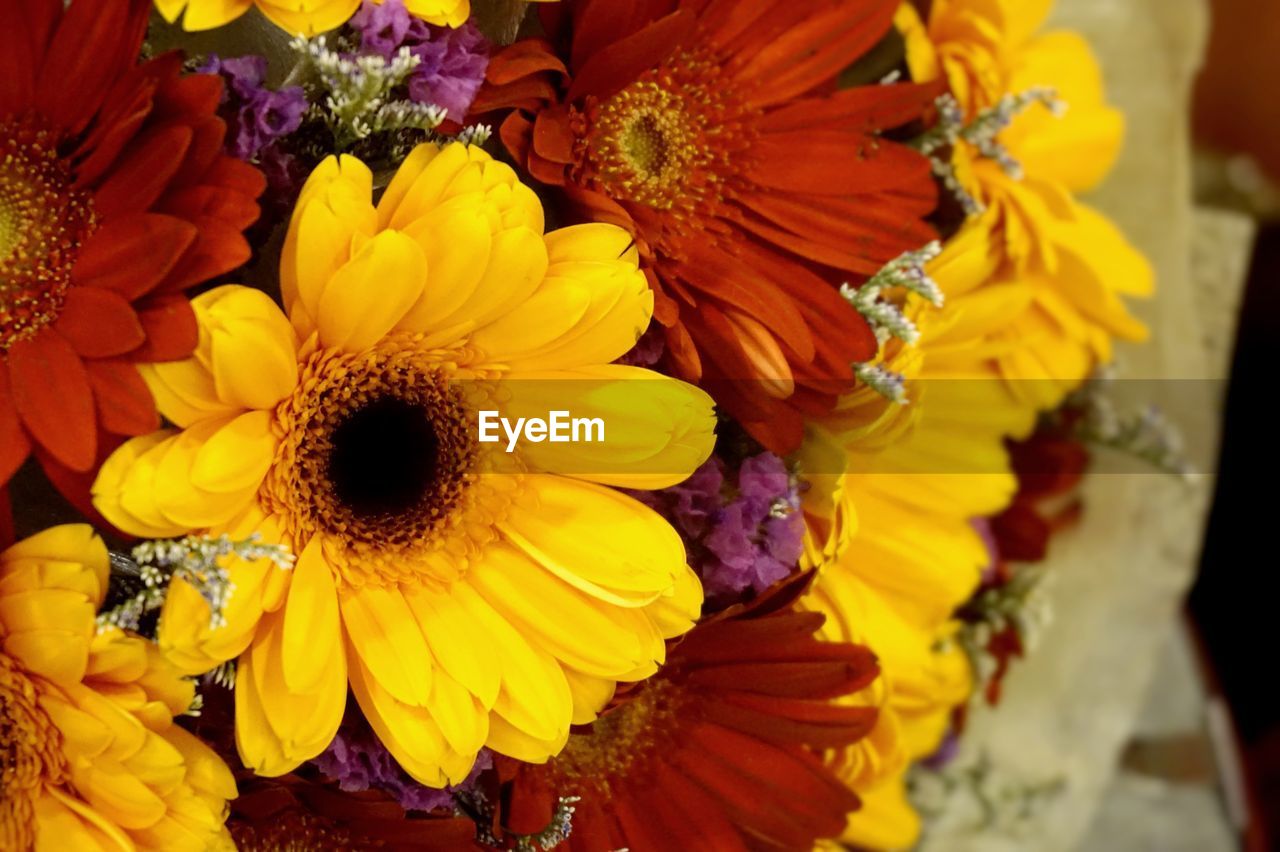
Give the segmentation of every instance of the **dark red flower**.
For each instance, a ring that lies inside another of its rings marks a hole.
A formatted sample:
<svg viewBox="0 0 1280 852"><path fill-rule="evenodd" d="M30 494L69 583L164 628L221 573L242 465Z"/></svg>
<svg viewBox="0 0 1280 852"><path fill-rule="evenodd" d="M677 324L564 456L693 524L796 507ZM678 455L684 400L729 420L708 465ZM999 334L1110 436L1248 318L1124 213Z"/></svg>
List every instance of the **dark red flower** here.
<svg viewBox="0 0 1280 852"><path fill-rule="evenodd" d="M183 291L244 264L251 251L241 232L257 218L262 175L223 153L224 124L215 114L223 88L216 76L181 76L181 58L171 54L140 64L137 60L151 6L150 0L59 0L0 0L3 24L0 28L0 488L34 449L56 482L93 468L104 438L145 434L160 425L153 400L135 365L186 357L196 346L196 321Z"/></svg>
<svg viewBox="0 0 1280 852"><path fill-rule="evenodd" d="M824 616L791 609L789 597L804 584L794 580L745 608L735 607L697 627L669 653L669 662L656 676L638 686L590 725L574 730L563 752L542 767L500 759L504 808L494 832L508 838L542 835L565 797L577 797L566 849L588 851L628 848L636 852L671 849L812 849L814 839L839 835L859 800L822 762L820 751L845 746L865 736L875 722L875 708L844 706L833 700L866 687L879 673L874 657L866 647L822 642L814 636Z"/></svg>
<svg viewBox="0 0 1280 852"><path fill-rule="evenodd" d="M537 180L560 188L567 208L578 217L620 224L636 236L657 301L655 315L666 331L667 359L678 376L701 383L770 450L785 454L802 438L801 412L823 411L854 382L851 363L871 358L877 344L865 321L840 297L834 284L862 282L895 256L927 243L934 235L923 219L935 206L936 190L926 158L881 134L919 118L940 90L911 84L871 85L836 91L835 79L889 33L898 0L636 0L566 0L541 10L548 38L521 40L492 58L475 113L515 108L500 125L503 143Z"/></svg>

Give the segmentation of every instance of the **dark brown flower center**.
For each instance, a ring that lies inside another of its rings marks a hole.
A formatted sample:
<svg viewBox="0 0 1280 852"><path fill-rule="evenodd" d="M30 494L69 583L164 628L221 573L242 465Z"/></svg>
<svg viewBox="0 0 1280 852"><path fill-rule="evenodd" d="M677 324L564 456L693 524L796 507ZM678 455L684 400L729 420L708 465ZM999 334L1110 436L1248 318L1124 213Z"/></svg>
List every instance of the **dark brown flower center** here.
<svg viewBox="0 0 1280 852"><path fill-rule="evenodd" d="M438 476L439 446L431 411L419 404L393 396L376 399L353 411L333 430L330 440L328 479L339 502L357 516L368 517L400 514L418 507L436 483Z"/></svg>

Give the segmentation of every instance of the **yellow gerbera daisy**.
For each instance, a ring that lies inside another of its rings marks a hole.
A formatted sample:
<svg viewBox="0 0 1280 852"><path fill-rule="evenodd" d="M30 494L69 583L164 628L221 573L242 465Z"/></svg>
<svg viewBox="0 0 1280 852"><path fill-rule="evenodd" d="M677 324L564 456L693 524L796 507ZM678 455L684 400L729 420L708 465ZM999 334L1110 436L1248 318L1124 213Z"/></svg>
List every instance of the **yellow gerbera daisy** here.
<svg viewBox="0 0 1280 852"><path fill-rule="evenodd" d="M106 592L109 568L107 548L87 525L66 525L47 530L0 552L0 847L7 850L40 849L206 849L230 840L223 827L227 799L236 796L235 782L218 756L172 721L191 707L195 688L148 641L115 628L97 631L94 618Z"/></svg>
<svg viewBox="0 0 1280 852"><path fill-rule="evenodd" d="M1016 117L998 139L1021 166L1021 176L1010 175L994 160L975 157L969 146L958 144L955 165L962 184L986 209L968 228L991 242L990 273L970 280L972 287L1018 286L1026 291L1026 308L996 331L991 340L1005 344L993 363L1023 402L1041 409L1054 407L1100 363L1110 361L1112 338L1142 340L1146 330L1129 312L1120 296L1146 296L1153 291L1153 274L1146 260L1105 217L1072 196L1095 187L1110 169L1120 151L1124 117L1106 102L1100 70L1086 42L1074 32L1037 33L1051 6L1049 0L940 0L931 5L927 26L905 2L897 22L906 39L908 63L915 80L945 77L967 120L998 106L1002 97L1048 87L1066 104L1066 112L1058 117L1035 105ZM969 292L952 289L939 278L948 298Z"/></svg>
<svg viewBox="0 0 1280 852"><path fill-rule="evenodd" d="M956 628L951 615L974 591L990 555L970 519L1000 512L1017 490L1004 445L1005 436L1027 434L1036 413L1014 395L992 366L1005 347L997 338L1002 325L1027 307L1025 289L985 284L991 273L987 236L968 225L927 270L950 295L939 310L911 293L899 299L901 310L919 329L919 343L909 347L894 339L883 348L880 365L905 377L909 404L898 405L864 388L840 400L834 413L811 425L797 461L810 486L803 499L807 529L805 563L819 574L803 605L828 615L823 635L832 641L856 641L870 646L881 662L881 678L852 701L880 708L876 724L867 739L830 757L841 777L863 800L863 808L851 815L843 841L874 849L904 848L915 842L921 823L905 796L905 773L912 763L937 749L952 710L970 696L971 678L967 659L952 637Z"/></svg>
<svg viewBox="0 0 1280 852"><path fill-rule="evenodd" d="M230 23L254 6L276 25L295 35L312 36L335 29L348 21L361 5L362 0L155 0L156 8L167 21L175 23L181 15L183 29L191 31L212 29ZM432 24L457 27L465 23L470 13L470 0L404 0L405 7L412 14ZM373 0L380 5L384 0Z"/></svg>
<svg viewBox="0 0 1280 852"><path fill-rule="evenodd" d="M615 681L646 678L664 658L664 639L690 629L702 596L677 534L659 515L607 485L658 489L685 479L712 451L714 415L710 397L693 387L642 369L609 364L629 348L649 322L653 301L627 233L595 223L543 234L543 211L535 194L477 147L421 145L406 159L375 208L371 172L355 158L329 159L309 178L293 215L280 266L285 315L262 292L228 285L195 299L201 342L193 358L146 372L162 413L178 427L127 443L104 464L94 488L96 506L118 527L138 535L170 535L196 528L240 534L254 529L300 554L292 572L237 562L226 628L210 631L208 608L191 587L173 587L160 622L160 645L193 673L238 655L236 736L244 762L262 774L281 774L320 752L331 740L342 716L348 680L368 720L403 767L422 782L436 786L463 778L482 744L521 759L541 762L561 749L572 723L588 722L611 696ZM514 449L477 441L477 412L488 408L510 418L558 409L606 423L604 443L524 443Z"/></svg>

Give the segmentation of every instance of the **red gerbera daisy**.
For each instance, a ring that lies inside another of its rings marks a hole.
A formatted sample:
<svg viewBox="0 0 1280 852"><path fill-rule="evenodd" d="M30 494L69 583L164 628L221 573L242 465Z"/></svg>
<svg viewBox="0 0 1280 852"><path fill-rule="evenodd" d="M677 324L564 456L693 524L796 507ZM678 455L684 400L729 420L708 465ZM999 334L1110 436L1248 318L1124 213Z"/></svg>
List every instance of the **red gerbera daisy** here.
<svg viewBox="0 0 1280 852"><path fill-rule="evenodd" d="M575 730L563 751L543 767L499 759L504 807L496 828L507 837L546 837L558 807L568 800L574 809L567 849L588 851L627 848L637 852L671 849L812 849L815 839L839 835L859 799L833 776L816 752L848 745L863 737L875 723L875 708L837 705L832 699L865 688L879 673L874 657L864 646L820 642L814 635L823 620L820 614L794 611L789 604L805 583L796 582L747 610L738 607L697 627L670 652L668 665L589 726Z"/></svg>
<svg viewBox="0 0 1280 852"><path fill-rule="evenodd" d="M863 319L840 297L832 284L863 281L896 256L933 239L923 219L935 206L936 190L926 158L880 134L920 117L940 90L911 84L863 86L836 92L835 78L879 42L890 29L898 0L644 0L620 5L614 0L569 0L541 10L548 38L519 41L492 58L475 113L516 107L500 126L503 143L536 179L559 187L574 214L620 224L635 234L657 297L655 316L665 328L668 358L676 374L704 385L773 452L794 450L802 438L801 411L822 410L853 383L852 362L870 359L877 343Z"/></svg>
<svg viewBox="0 0 1280 852"><path fill-rule="evenodd" d="M250 253L241 231L256 219L263 181L258 171L221 153L226 125L215 115L222 91L218 77L181 75L181 58L171 54L139 65L137 61L151 5L150 0L77 0L64 8L63 0L0 0L0 223L0 488L34 449L55 483L92 468L106 435L143 435L160 425L152 399L134 364L183 358L194 349L198 331L183 290L243 265Z"/></svg>

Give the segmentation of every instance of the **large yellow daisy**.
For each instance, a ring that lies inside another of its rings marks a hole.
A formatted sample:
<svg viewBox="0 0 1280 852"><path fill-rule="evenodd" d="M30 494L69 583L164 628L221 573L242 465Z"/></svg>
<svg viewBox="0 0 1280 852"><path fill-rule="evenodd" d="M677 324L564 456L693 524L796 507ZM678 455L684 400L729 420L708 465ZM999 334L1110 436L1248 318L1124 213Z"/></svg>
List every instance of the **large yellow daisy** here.
<svg viewBox="0 0 1280 852"><path fill-rule="evenodd" d="M255 7L277 26L295 35L312 36L335 29L348 21L361 5L361 0L155 0L156 9L172 24L181 16L183 28L189 31L212 29L229 23ZM404 0L404 5L410 13L430 23L444 26L457 27L465 23L470 13L470 0ZM374 0L381 5L384 0Z"/></svg>
<svg viewBox="0 0 1280 852"><path fill-rule="evenodd" d="M237 562L226 627L211 630L204 600L189 586L173 587L160 621L160 645L193 673L238 656L236 737L245 763L264 775L285 773L328 745L341 719L348 681L367 718L400 764L420 781L437 786L463 778L482 744L523 760L543 761L563 746L571 724L589 721L611 696L615 681L648 677L664 659L664 639L687 630L700 610L701 592L677 534L659 515L609 486L661 488L683 480L711 453L714 423L711 399L692 386L637 368L613 365L649 323L653 302L628 234L612 225L591 224L544 233L542 205L509 168L474 147L422 145L408 157L375 207L371 171L354 158L328 159L301 192L284 248L281 276L285 315L262 292L228 285L195 299L201 341L194 358L148 371L146 377L173 428L127 443L104 464L94 490L96 505L116 526L138 535L168 535L193 529L259 532L299 554L293 571ZM476 412L488 409L512 418L560 408L606 424L602 443L479 443Z"/></svg>
<svg viewBox="0 0 1280 852"><path fill-rule="evenodd" d="M1103 215L1073 197L1098 185L1116 160L1123 137L1123 116L1106 102L1100 69L1086 42L1074 32L1037 34L1052 4L1049 0L940 0L932 4L927 23L923 23L909 4L902 5L897 22L906 37L908 62L915 80L946 79L967 121L998 106L1004 97L1046 88L1054 91L1067 110L1059 117L1037 104L1020 113L997 138L1021 167L1022 175L1010 175L994 160L976 157L973 148L961 142L954 153L961 184L986 208L969 229L990 242L987 274L969 277L969 288L1016 286L1025 290L1025 308L991 336L1004 349L993 357L995 366L1021 400L1040 409L1053 408L1099 364L1111 360L1112 338L1141 340L1146 330L1129 312L1121 297L1150 295L1154 277L1147 261ZM971 293L939 279L949 298Z"/></svg>
<svg viewBox="0 0 1280 852"><path fill-rule="evenodd" d="M235 797L235 782L218 756L172 721L191 707L195 688L150 643L113 627L97 632L94 618L106 592L109 565L106 546L87 525L67 525L47 530L0 552L0 847L6 850L45 849L130 849L204 850L229 841L223 826L227 799Z"/></svg>

